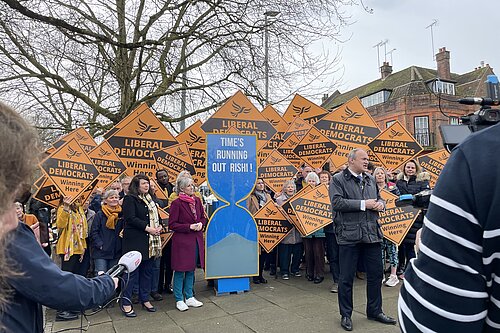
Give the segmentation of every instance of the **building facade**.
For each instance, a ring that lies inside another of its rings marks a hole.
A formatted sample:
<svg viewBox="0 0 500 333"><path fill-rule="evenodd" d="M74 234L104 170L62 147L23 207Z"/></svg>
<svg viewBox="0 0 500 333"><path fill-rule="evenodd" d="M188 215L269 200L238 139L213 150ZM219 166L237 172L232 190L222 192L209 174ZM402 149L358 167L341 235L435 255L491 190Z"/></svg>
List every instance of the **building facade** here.
<svg viewBox="0 0 500 333"><path fill-rule="evenodd" d="M344 93L338 91L323 99L322 106L329 110L333 110L357 95L382 130L390 126L396 120L403 124L414 136L427 152L443 148L439 127L443 124L460 124L460 117L477 111L479 106L462 105L454 101L460 98L467 97L486 97L486 76L494 74L492 68L487 64L476 68L472 71L464 74L450 73L450 53L443 46L436 55L437 70L415 66L410 67L392 74L392 67L386 61L381 68L381 78L367 84Z"/></svg>

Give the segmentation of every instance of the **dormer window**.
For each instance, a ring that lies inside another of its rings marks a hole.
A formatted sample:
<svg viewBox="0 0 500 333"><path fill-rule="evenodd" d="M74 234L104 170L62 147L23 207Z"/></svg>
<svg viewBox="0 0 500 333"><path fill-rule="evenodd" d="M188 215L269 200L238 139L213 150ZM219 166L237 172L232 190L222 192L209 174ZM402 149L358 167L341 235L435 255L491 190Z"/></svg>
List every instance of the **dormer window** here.
<svg viewBox="0 0 500 333"><path fill-rule="evenodd" d="M385 90L381 90L383 91L380 91L362 98L361 97L361 101L364 107L368 107L386 102L388 99L390 95L390 91Z"/></svg>
<svg viewBox="0 0 500 333"><path fill-rule="evenodd" d="M433 92L451 95L455 95L455 87L454 83L441 81L440 80L436 80L429 83L429 87Z"/></svg>

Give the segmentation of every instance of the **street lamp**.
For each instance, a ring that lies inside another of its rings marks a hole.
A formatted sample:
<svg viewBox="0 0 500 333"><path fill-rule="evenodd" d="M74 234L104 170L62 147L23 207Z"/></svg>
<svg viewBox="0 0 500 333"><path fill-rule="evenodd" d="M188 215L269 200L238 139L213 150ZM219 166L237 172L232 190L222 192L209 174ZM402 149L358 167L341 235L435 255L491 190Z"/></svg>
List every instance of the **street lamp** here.
<svg viewBox="0 0 500 333"><path fill-rule="evenodd" d="M264 57L265 57L264 61L265 69L265 98L266 104L269 104L269 54L268 56L269 51L269 47L268 43L269 39L268 32L268 17L275 17L281 13L278 11L269 10L271 11L267 11L264 13L265 19L265 34L264 39L265 37L264 45L265 43L265 53Z"/></svg>

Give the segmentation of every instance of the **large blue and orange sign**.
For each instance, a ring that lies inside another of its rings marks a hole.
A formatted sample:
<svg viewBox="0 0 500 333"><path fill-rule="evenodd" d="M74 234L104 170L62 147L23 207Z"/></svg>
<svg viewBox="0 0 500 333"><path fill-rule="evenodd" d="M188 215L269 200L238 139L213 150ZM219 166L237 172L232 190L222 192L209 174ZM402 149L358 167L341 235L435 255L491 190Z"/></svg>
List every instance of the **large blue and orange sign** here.
<svg viewBox="0 0 500 333"><path fill-rule="evenodd" d="M258 230L255 220L245 207L245 200L253 190L257 175L257 139L255 135L211 134L207 134L207 177L210 188L219 200L226 203L215 211L209 222L206 233L206 265L205 274L206 278L222 278L252 276L258 275Z"/></svg>

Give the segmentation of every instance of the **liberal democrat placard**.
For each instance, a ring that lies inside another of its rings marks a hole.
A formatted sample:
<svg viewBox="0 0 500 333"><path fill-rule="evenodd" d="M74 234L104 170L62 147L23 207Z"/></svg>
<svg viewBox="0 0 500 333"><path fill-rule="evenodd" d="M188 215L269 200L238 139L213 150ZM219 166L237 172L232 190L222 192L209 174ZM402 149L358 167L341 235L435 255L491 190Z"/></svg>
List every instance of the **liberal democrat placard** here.
<svg viewBox="0 0 500 333"><path fill-rule="evenodd" d="M193 175L193 178L196 184L201 185L206 179L206 135L201 126L202 124L200 120L197 120L196 122L179 134L178 134L176 138L179 143L186 143L190 152L195 172ZM175 182L175 178L169 175L171 182Z"/></svg>
<svg viewBox="0 0 500 333"><path fill-rule="evenodd" d="M381 132L376 123L368 112L364 107L358 97L355 97L330 113L325 116L314 125L320 132L337 145L337 147L331 158L331 160L337 168L347 162L349 152L356 148L361 148L366 149L367 144Z"/></svg>
<svg viewBox="0 0 500 333"><path fill-rule="evenodd" d="M264 248L266 252L270 253L292 229L293 225L289 222L284 214L279 210L274 201L268 201L264 206L255 213L254 218L257 224L259 233L259 244Z"/></svg>
<svg viewBox="0 0 500 333"><path fill-rule="evenodd" d="M284 133L288 127L288 124L284 120L272 106L268 105L261 113L270 123L277 131L272 137L258 152L258 165L262 164L263 161L268 157L272 150L277 149L283 140Z"/></svg>
<svg viewBox="0 0 500 333"><path fill-rule="evenodd" d="M301 232L303 236L307 236L333 222L333 217L331 209L331 204L328 192L328 188L324 183L313 188L308 188L309 190L302 194L302 195L291 200L291 205L302 228L298 228Z"/></svg>
<svg viewBox="0 0 500 333"><path fill-rule="evenodd" d="M82 127L81 127L74 130L52 144L55 148L59 148L61 146L65 143L73 139L77 139L76 140L84 150L87 154L88 153L97 147L97 144L89 133Z"/></svg>
<svg viewBox="0 0 500 333"><path fill-rule="evenodd" d="M396 120L393 124L371 141L368 145L372 151L379 159L387 169L394 169L399 167L422 151L423 149L408 131L402 126L400 122Z"/></svg>
<svg viewBox="0 0 500 333"><path fill-rule="evenodd" d="M120 129L125 125L134 119L143 112L150 109L146 103L142 103L135 109L124 118L121 120L115 125L107 132L102 136L106 139L107 139Z"/></svg>
<svg viewBox="0 0 500 333"><path fill-rule="evenodd" d="M320 168L328 161L335 150L337 146L326 137L318 130L313 126L308 133L307 133L293 150L296 155L301 158L304 163L314 168Z"/></svg>
<svg viewBox="0 0 500 333"><path fill-rule="evenodd" d="M305 234L306 232L302 229L302 225L298 220L294 210L292 206L292 201L299 197L301 197L304 193L308 192L311 188L310 186L305 186L307 187L304 187L294 195L286 201L283 203L281 207L279 207L281 211L291 224L293 224L301 234Z"/></svg>
<svg viewBox="0 0 500 333"><path fill-rule="evenodd" d="M310 129L312 126L301 118L300 117L296 117L290 124L283 136L283 140L286 140L290 135L295 134L296 137L300 140L303 138Z"/></svg>
<svg viewBox="0 0 500 333"><path fill-rule="evenodd" d="M100 188L105 188L112 183L117 179L125 172L126 168L121 160L107 141L103 141L103 142L88 154L88 155L96 167L99 171L98 182L96 186Z"/></svg>
<svg viewBox="0 0 500 333"><path fill-rule="evenodd" d="M278 148L277 151L282 155L293 165L297 168L300 168L303 162L302 161L299 156L298 157L294 151L295 147L299 144L300 141L295 134L291 134L288 138L284 140Z"/></svg>
<svg viewBox="0 0 500 333"><path fill-rule="evenodd" d="M294 118L298 117L304 120L310 124L313 124L317 122L324 116L328 113L328 111L305 98L297 94L296 94L285 112L283 118L287 123L291 123L294 119Z"/></svg>
<svg viewBox="0 0 500 333"><path fill-rule="evenodd" d="M85 152L81 146L77 143L76 139L72 139L61 146L48 158L42 162L40 166L53 183L59 190L63 196L72 196L74 201L84 192L86 188L90 186L99 175L99 171Z"/></svg>
<svg viewBox="0 0 500 333"><path fill-rule="evenodd" d="M57 208L59 205L61 195L59 191L53 183L48 177L44 175L36 182L37 190L34 195L34 198L52 207Z"/></svg>
<svg viewBox="0 0 500 333"><path fill-rule="evenodd" d="M258 178L263 179L267 186L274 192L281 192L282 188L284 182L288 180L292 180L294 176L297 172L297 168L293 165L282 155L276 150L273 150L267 158L262 164L258 166Z"/></svg>
<svg viewBox="0 0 500 333"><path fill-rule="evenodd" d="M419 210L411 206L401 207L396 207L395 202L399 197L386 190L382 190L380 193L382 199L385 200L386 205L386 209L379 213L379 217L378 222L381 226L384 237L399 246L414 222L418 215Z"/></svg>
<svg viewBox="0 0 500 333"><path fill-rule="evenodd" d="M148 107L117 131L112 134L107 140L124 163L127 169L125 174L132 176L141 173L153 178L156 170L156 164L154 159L153 152L177 144L177 141Z"/></svg>
<svg viewBox="0 0 500 333"><path fill-rule="evenodd" d="M431 177L430 184L431 188L434 188L437 180L447 161L450 155L445 149L443 149L421 156L417 158L419 164L423 169L429 173Z"/></svg>
<svg viewBox="0 0 500 333"><path fill-rule="evenodd" d="M263 147L270 138L276 133L276 129L261 114L245 95L239 91L234 95L217 111L208 119L202 124L202 129L207 133L226 133L230 127L234 127L242 134L257 135L257 149Z"/></svg>
<svg viewBox="0 0 500 333"><path fill-rule="evenodd" d="M168 170L169 175L171 175L176 180L180 172L187 170L192 176L195 172L193 165L193 161L191 160L191 156L190 152L186 143L180 143L182 144L173 145L163 149L157 151L153 153L158 169L165 168Z"/></svg>

